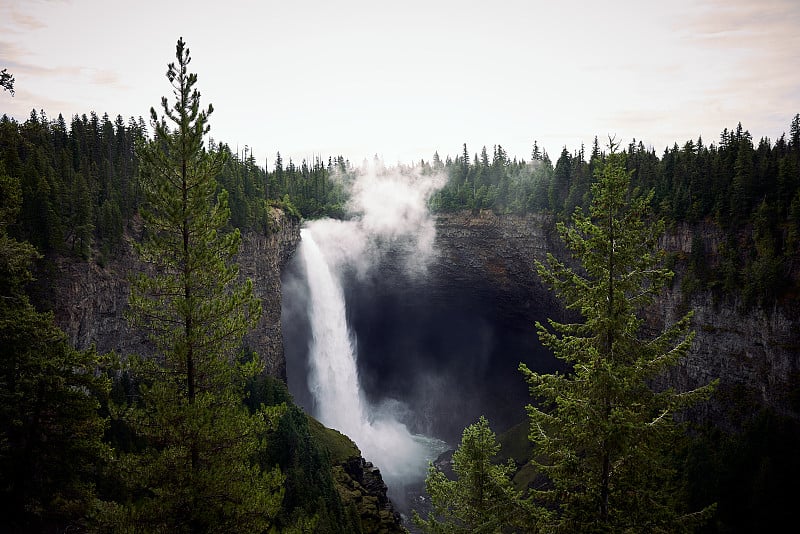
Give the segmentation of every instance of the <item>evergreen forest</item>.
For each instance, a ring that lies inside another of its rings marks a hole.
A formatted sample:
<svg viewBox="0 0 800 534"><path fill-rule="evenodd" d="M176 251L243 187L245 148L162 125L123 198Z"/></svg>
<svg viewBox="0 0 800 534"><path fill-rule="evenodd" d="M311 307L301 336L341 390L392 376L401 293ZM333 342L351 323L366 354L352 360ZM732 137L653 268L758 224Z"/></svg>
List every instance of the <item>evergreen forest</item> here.
<svg viewBox="0 0 800 534"><path fill-rule="evenodd" d="M653 215L665 218L669 225L711 225L723 233L724 241L719 260L708 262L701 245L689 262L688 290L710 289L720 296L742 289L743 306L792 298L797 293L800 225L800 115L793 116L787 134L774 141L763 137L756 143L741 124L721 132L719 141L706 144L701 138L670 146L659 156L653 148L634 141L623 147L633 184L642 190L653 190ZM10 229L13 235L34 245L42 253L66 254L99 261L116 249L140 206L142 195L135 147L150 136L144 119L88 115L51 119L43 112L32 111L28 120L21 124L6 116L0 117L0 157L6 174L18 178L23 193L20 214ZM555 163L534 141L530 160L509 158L500 144L471 155L465 145L456 157L433 155L431 160L416 163L425 172L444 172L447 184L433 195L430 208L435 212L491 210L498 214L550 213L561 219L568 218L576 207L587 207L594 174L607 155L596 138L592 150L562 151ZM209 139L209 150L226 156L216 179L219 187L229 192L230 226L241 229L267 228L267 205L281 206L294 218L345 217L349 182L360 169L341 156L285 163L278 152L267 172L248 146L237 148Z"/></svg>
<svg viewBox="0 0 800 534"><path fill-rule="evenodd" d="M270 163L250 150L210 138L208 124L214 108L200 106L196 75L188 71L189 52L180 39L167 75L178 99L144 120L91 112L67 119L33 110L23 123L3 114L0 127L0 532L370 532L357 505L346 500L336 463L353 455L351 442L303 414L281 381L263 374L258 356L242 348L241 338L262 312L249 283L239 284L234 259L244 231L271 233L269 208L278 207L294 220L347 216L348 186L361 169L340 155L286 163L278 152ZM432 466L426 484L434 509L426 518L415 513L414 525L426 532L733 532L776 525L789 513L790 475L800 473L790 445L800 443L797 422L773 413L754 414L735 434L672 417L714 395L714 382L687 393L650 388L658 373L676 364L691 346L690 312L655 337L644 336L638 311L678 278L685 298L704 291L743 310L795 304L800 292L800 113L780 138L755 140L741 124L722 131L717 141L689 140L657 152L639 142L564 149L555 161L534 141L529 159L510 158L500 145L472 154L464 144L454 155L413 164L423 173L443 173L447 182L429 201L433 213L493 211L497 216L546 213L579 266L553 258L537 265L540 276L584 322L539 324L530 331L575 371L564 375L540 375L522 367L533 394L522 436L495 435L484 418L468 428L453 458L455 477L449 478ZM126 240L136 240L136 254L157 267L158 277L143 272L131 279L130 319L158 346L158 357L152 360L75 349L55 324L45 288L57 257L103 266L123 250ZM683 225L696 229L691 256L665 255L657 243L663 232ZM708 228L722 236L718 254L712 257L701 236ZM14 83L3 69L4 89ZM170 178L182 167L182 181Z"/></svg>

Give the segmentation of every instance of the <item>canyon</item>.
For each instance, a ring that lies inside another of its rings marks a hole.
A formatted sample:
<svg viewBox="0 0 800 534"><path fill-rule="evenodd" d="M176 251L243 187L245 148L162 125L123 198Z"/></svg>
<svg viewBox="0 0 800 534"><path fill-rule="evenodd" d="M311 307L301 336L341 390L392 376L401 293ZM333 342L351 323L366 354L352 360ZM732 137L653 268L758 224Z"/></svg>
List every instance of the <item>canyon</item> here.
<svg viewBox="0 0 800 534"><path fill-rule="evenodd" d="M544 370L560 368L558 363L539 349L533 322L551 317L562 321L566 314L552 293L542 285L535 271L534 260L543 260L548 252L564 255L552 222L545 215L504 216L483 212L439 215L436 220L435 255L425 276L409 278L389 258L364 279L353 274L345 282L349 318L358 337L361 372L367 394L411 398L419 392L418 407L424 409L451 412L456 408L444 398L428 398L414 383L431 379L442 366L458 362L455 377L476 397L483 397L478 406L500 413L509 403L524 400L525 384L514 384L517 364L527 355L528 365ZM714 299L710 293L695 292L688 298L681 293L680 266L674 285L646 313L653 330L694 309L693 328L697 334L690 353L668 380L678 388L689 388L720 377L722 390L746 392L753 400L786 415L798 416L797 396L800 371L800 312L797 306L775 304L767 309L755 306L743 312L735 298ZM65 258L53 259L47 272L39 272L37 292L76 348L85 349L94 344L100 353L114 351L120 355L153 352L145 336L133 330L124 317L128 293L127 273L138 264L130 246L104 265ZM297 248L300 237L300 224L273 208L270 234L244 232L238 260L241 278L251 278L264 310L259 326L245 338L245 345L257 351L264 361L266 373L295 385L304 382L303 365L296 354L285 354L284 336L304 336L302 320L292 323L292 303L282 302L281 276ZM712 261L720 240L713 228L682 225L669 231L661 243L668 252L683 257L690 255L694 232L701 231L703 244ZM416 349L426 342L442 344L437 353L454 352L446 362L417 361L427 356ZM415 377L405 370L423 368L425 377ZM400 346L385 346L390 339L403 340ZM483 382L490 393L476 390ZM506 339L497 339L499 326ZM443 433L454 436L455 427ZM434 329L444 333L432 338ZM303 391L296 394L303 402Z"/></svg>
<svg viewBox="0 0 800 534"><path fill-rule="evenodd" d="M563 364L541 348L536 337L534 321L567 320L571 317L537 276L533 260L544 260L548 252L566 259L552 220L545 215L499 216L491 212L442 214L437 217L434 253L425 270L410 276L391 253L368 273L346 272L343 281L349 323L357 346L359 377L368 400L399 411L411 430L456 444L463 428L484 413L499 432L524 419L524 405L529 402L526 386L517 370L519 361L538 371L564 370ZM647 326L654 332L693 309L692 328L697 334L689 354L663 382L682 391L720 378L719 388L712 400L696 409L692 417L735 431L758 405L800 421L800 309L792 302L745 309L734 295L720 299L698 290L687 296L681 290L682 274L693 244L702 243L709 262L714 263L721 240L720 232L709 225L679 225L669 229L661 244L675 261L676 280L645 313ZM303 292L303 275L296 254L300 238L300 223L273 208L268 233L244 232L238 260L241 278L251 278L264 311L259 327L245 338L245 345L260 354L268 374L287 382L296 402L310 412L314 404L307 384L309 327L301 301L293 298ZM129 327L124 315L128 296L127 272L141 267L129 245L104 264L51 257L40 272L36 292L77 348L96 347L99 352L151 354L152 350L145 336Z"/></svg>

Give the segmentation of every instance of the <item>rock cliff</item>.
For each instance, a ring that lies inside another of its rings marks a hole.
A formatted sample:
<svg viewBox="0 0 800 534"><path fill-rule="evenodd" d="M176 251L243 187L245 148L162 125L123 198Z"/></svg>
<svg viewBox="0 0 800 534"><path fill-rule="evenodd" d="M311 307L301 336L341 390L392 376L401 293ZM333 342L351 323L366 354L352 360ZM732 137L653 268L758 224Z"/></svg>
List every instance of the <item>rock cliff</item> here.
<svg viewBox="0 0 800 534"><path fill-rule="evenodd" d="M465 286L483 296L491 298L499 313L505 316L537 316L562 312L561 308L536 274L534 260L545 261L547 253L561 248L552 237L553 229L547 217L537 214L522 217L498 216L488 211L484 211L475 217L467 213L445 214L438 216L436 226L436 248L438 256L430 269L432 277L437 282L432 285L446 293L449 286Z"/></svg>
<svg viewBox="0 0 800 534"><path fill-rule="evenodd" d="M393 278L389 264L376 271L379 284L369 286L360 297L364 304L360 310L357 297L348 311L357 331L365 365L374 353L373 369L362 369L366 390L420 399L420 410L439 404L447 420L453 412L469 412L462 398L449 407L446 402L453 394L427 400L417 380L405 370L416 365L434 365L407 346L413 329L430 323L440 330L443 319L452 322L444 352L457 354L461 382L472 398L479 396L477 388L496 387L488 403L509 407L524 404L526 390L515 369L520 359L516 350L527 340L535 344L534 320L567 318L562 307L539 280L532 261L544 259L548 251L563 257L564 251L549 219L542 215L500 216L483 211L479 216L465 213L439 215L437 219L436 253L424 281L411 281L400 275ZM681 293L680 261L676 282L647 313L652 327L673 321L690 309L695 311L693 327L697 334L689 356L669 376L669 382L682 389L720 378L719 402L754 401L800 420L800 306L791 303L743 311L735 299L715 299L708 293L693 292L689 300ZM57 321L79 349L95 344L100 352L149 353L146 337L128 327L123 315L129 290L125 277L137 260L129 247L103 266L61 258L53 260L56 273L39 273L40 279L56 281L40 290L51 304ZM274 209L270 234L245 233L238 261L242 277L252 278L265 311L258 328L247 336L246 343L263 355L269 375L282 378L286 376L281 318L280 272L299 242L299 225ZM692 244L702 243L712 266L723 234L711 224L672 227L661 243L664 248L682 258L690 256ZM470 359L467 350L483 342L479 335L484 323L492 321L512 328L490 341L497 347L492 354L507 354L502 361L483 352ZM400 324L397 335L402 343L389 342L392 324ZM405 382L388 384L380 378L403 375ZM464 423L455 420L450 431L456 439ZM524 340L511 347L502 344L515 335ZM476 312L486 314L476 323L464 318ZM386 324L375 326L375 308ZM419 342L430 344L431 336L420 336ZM480 376L472 388L468 375ZM387 283L403 287L385 289ZM720 410L708 412L717 419ZM402 354L393 354L394 344ZM542 358L543 366L554 365ZM370 322L365 329L358 322Z"/></svg>
<svg viewBox="0 0 800 534"><path fill-rule="evenodd" d="M350 458L333 467L333 474L342 503L346 507L351 507L356 511L363 533L390 534L407 532L402 526L400 514L396 512L392 503L387 496L387 487L383 480L380 470L370 462L359 456Z"/></svg>
<svg viewBox="0 0 800 534"><path fill-rule="evenodd" d="M75 347L83 349L94 344L99 352L115 351L119 354L151 354L153 350L145 333L131 328L124 317L130 289L127 280L128 272L142 267L128 241L116 255L102 266L93 261L86 262L64 257L52 258L49 264L54 269L38 273L40 301L53 310L56 322L68 335ZM290 219L280 210L273 208L270 213L271 224L269 234L250 231L244 233L237 261L240 266L240 277L253 279L255 295L262 301L263 314L257 327L245 337L245 344L259 353L264 360L267 373L285 380L285 365L280 324L281 306L280 270L294 251L299 240L299 223Z"/></svg>
<svg viewBox="0 0 800 534"><path fill-rule="evenodd" d="M688 356L668 377L669 384L682 389L699 386L720 377L720 387L715 399L705 411L715 422L735 427L738 422L730 420L729 403L758 404L771 408L780 414L800 418L800 306L785 303L765 309L756 307L744 310L735 295L728 299L715 299L709 292L694 292L687 298L681 291L681 258L689 258L693 242L702 244L711 266L717 261L722 232L710 223L672 227L662 240L662 247L679 258L675 282L646 313L650 325L655 329L675 321L689 310L694 310L693 326L697 335ZM430 269L442 292L448 292L447 285L465 282L495 299L498 312L511 321L526 320L535 336L532 320L544 314L562 321L566 312L541 284L532 261L543 259L548 251L563 259L564 250L550 220L541 215L503 216L483 212L481 215L457 214L439 216L437 223L437 245L439 257Z"/></svg>
<svg viewBox="0 0 800 534"><path fill-rule="evenodd" d="M679 388L686 389L707 383L715 378L720 378L720 386L708 414L716 423L735 429L741 422L730 419L743 416L730 408L737 405L748 406L754 403L768 407L780 414L800 421L800 315L800 305L796 302L788 301L765 308L760 306L744 307L738 294L719 299L708 291L693 291L688 297L681 292L682 266L679 261L675 283L649 311L650 323L656 325L674 321L690 310L694 311L693 324L696 336L688 357L670 374L669 381ZM719 260L719 251L723 238L722 232L712 224L701 223L694 225L683 224L669 230L662 242L663 248L681 258L687 258L692 252L693 243L702 245L709 266L715 266ZM721 409L720 403L726 404L725 410Z"/></svg>

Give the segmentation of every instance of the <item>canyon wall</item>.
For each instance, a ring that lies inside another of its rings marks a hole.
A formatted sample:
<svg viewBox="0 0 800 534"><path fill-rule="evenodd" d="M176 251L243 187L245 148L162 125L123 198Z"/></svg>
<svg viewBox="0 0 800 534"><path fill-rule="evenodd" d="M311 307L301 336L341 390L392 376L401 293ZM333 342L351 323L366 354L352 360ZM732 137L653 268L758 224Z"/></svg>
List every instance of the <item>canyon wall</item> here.
<svg viewBox="0 0 800 534"><path fill-rule="evenodd" d="M736 428L737 422L731 420L731 403L751 407L753 403L771 408L778 413L800 419L800 306L796 303L773 304L767 309L756 306L745 309L736 295L719 299L707 291L694 291L687 297L681 291L681 273L685 270L681 260L690 257L693 245L701 244L710 267L719 261L719 248L724 239L723 233L712 224L702 223L693 225L681 224L669 229L661 242L662 247L677 258L675 282L646 312L647 323L655 333L665 324L674 322L691 309L694 313L692 328L697 334L688 356L669 374L668 383L682 390L703 385L718 377L721 386L704 413L717 423ZM470 284L476 284L482 278L508 299L501 307L511 321L520 314L529 320L545 313L557 320L564 320L564 310L554 301L552 293L544 290L535 271L533 260L542 260L549 251L566 260L565 251L550 221L542 215L500 216L486 213L479 216L461 214L440 216L437 226L437 245L441 256L433 271L443 283L473 278ZM531 324L531 336L536 334Z"/></svg>
<svg viewBox="0 0 800 534"><path fill-rule="evenodd" d="M103 265L61 257L53 259L50 265L56 272L39 272L39 300L52 307L56 322L68 335L74 346L82 350L94 344L100 353L115 351L118 355L135 354L153 354L153 348L145 332L130 327L124 315L130 290L127 278L129 273L144 268L127 240L114 258ZM295 249L299 239L299 223L289 218L280 210L273 208L270 213L270 233L244 232L237 261L240 266L240 279L253 279L255 295L261 300L263 313L257 328L246 336L244 345L258 352L264 361L266 373L285 380L285 366L280 318L281 314L281 296L280 271Z"/></svg>
<svg viewBox="0 0 800 534"><path fill-rule="evenodd" d="M669 375L667 382L683 390L704 384L716 378L720 378L720 386L706 414L714 423L735 429L739 426L738 418L746 417L748 413L737 411L737 405L747 410L754 404L768 407L777 413L800 421L800 303L790 299L767 306L745 305L738 294L719 297L708 291L692 291L689 296L681 292L682 268L680 261L677 266L675 283L648 311L649 324L658 326L675 321L689 311L694 313L692 324L696 336L689 354ZM720 245L724 240L722 232L712 224L701 223L695 225L681 224L669 230L661 242L664 249L680 258L688 258L694 245L702 245L708 267L718 265Z"/></svg>
<svg viewBox="0 0 800 534"><path fill-rule="evenodd" d="M389 399L400 401L409 416L404 420L413 431L457 443L464 427L485 414L500 431L525 418L524 407L530 400L526 385L517 369L521 361L539 373L565 369L563 364L539 344L534 322L552 319L563 322L580 319L569 313L537 276L534 260L543 261L549 251L566 262L567 255L551 220L544 215L500 216L487 211L474 215L468 213L444 214L437 216L434 254L424 274L409 274L403 270L402 245L397 254L387 254L369 273L344 274L348 321L357 346L359 379L367 398L378 406ZM710 224L670 228L661 245L677 258L675 283L645 312L650 333L654 334L690 310L694 310L693 329L697 334L688 357L672 370L665 381L683 391L720 377L720 388L713 401L694 414L733 428L758 404L799 419L800 330L797 309L782 307L743 309L735 299L714 299L710 293L694 292L686 298L681 291L681 274L693 242L702 243L713 265L723 235ZM306 385L307 366L305 361L310 333L301 298L284 308L284 331L290 390L300 404L313 413L313 401ZM293 260L283 275L288 288L302 284L303 272ZM731 415L730 406L742 406L740 413Z"/></svg>
<svg viewBox="0 0 800 534"><path fill-rule="evenodd" d="M437 219L436 253L424 278L410 279L398 271L390 258L373 273L371 283L350 280L348 314L358 338L362 377L367 394L416 399L421 413L439 403L439 418L447 419L452 412L472 412L481 413L486 404L497 405L499 412L512 406L517 418L528 395L516 369L519 360L540 371L559 368L559 363L537 347L534 320L567 319L564 309L536 275L533 260L543 260L549 251L563 258L564 250L550 220L541 215L500 216L484 211L480 214L441 214ZM719 401L729 403L742 396L797 418L800 409L800 312L795 304L743 310L735 298L714 299L710 293L694 292L688 299L680 291L680 264L675 284L647 312L648 323L655 329L693 309L696 337L689 356L671 374L668 381L680 388L690 388L720 377ZM129 246L104 265L61 258L53 260L56 273L39 273L40 279L57 281L39 288L40 300L52 303L55 319L78 349L95 344L99 352L153 353L145 334L130 328L124 317L129 290L126 274L139 264ZM239 258L241 276L251 278L264 311L259 327L249 334L244 342L263 356L268 374L286 380L286 366L281 318L281 273L299 242L299 224L273 209L270 234L244 233ZM697 232L712 264L722 236L712 225L679 225L668 232L661 245L681 257L689 256ZM452 379L470 393L469 400L439 393L445 383L434 378L442 366L458 367ZM420 352L414 345L441 345L441 352L454 355L451 360L435 362L430 354ZM449 434L456 436L464 425L453 419ZM415 376L407 370L423 368L424 376ZM440 330L444 338L431 337Z"/></svg>

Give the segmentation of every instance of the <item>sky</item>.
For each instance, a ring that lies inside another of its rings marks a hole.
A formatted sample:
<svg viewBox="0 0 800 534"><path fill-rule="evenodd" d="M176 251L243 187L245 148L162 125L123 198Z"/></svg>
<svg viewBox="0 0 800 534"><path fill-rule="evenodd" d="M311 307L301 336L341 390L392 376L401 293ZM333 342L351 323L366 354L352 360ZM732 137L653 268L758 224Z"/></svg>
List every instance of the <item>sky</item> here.
<svg viewBox="0 0 800 534"><path fill-rule="evenodd" d="M702 136L705 143L717 142L721 131L741 123L757 140L765 136L773 141L786 131L800 108L800 5L797 0L548 1L530 0L406 0L402 2L371 0L194 0L0 0L0 66L14 75L16 95L0 92L0 112L24 122L33 108L53 117L89 113L149 118L149 109L171 94L165 66L175 59L175 42L182 36L190 49L203 105L212 103L211 138L241 149L248 144L259 161L272 163L278 150L285 161L342 155L356 164L377 154L389 165L460 154L465 142L471 155L500 144L511 157L529 159L534 139L555 161L564 146L572 153L598 137L602 146L611 135L624 144L636 139L661 154L666 147Z"/></svg>

